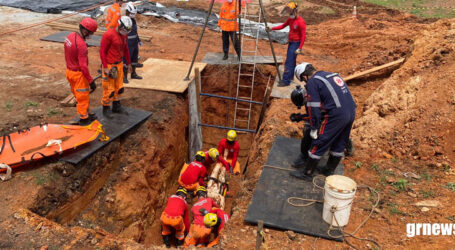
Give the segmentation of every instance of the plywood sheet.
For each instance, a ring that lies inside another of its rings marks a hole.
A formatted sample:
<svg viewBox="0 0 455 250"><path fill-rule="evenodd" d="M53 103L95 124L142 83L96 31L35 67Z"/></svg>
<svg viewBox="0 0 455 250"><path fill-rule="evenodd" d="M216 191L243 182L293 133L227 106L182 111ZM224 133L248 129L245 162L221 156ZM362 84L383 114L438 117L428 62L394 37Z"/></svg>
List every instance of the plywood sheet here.
<svg viewBox="0 0 455 250"><path fill-rule="evenodd" d="M187 89L189 84L194 79L194 68L198 67L201 72L206 65L206 63L195 62L190 76L190 80L184 80L188 72L191 62L170 60L165 59L149 58L144 63L144 68L137 68L138 75L142 76L143 80L129 79L129 84L125 84L124 87L129 88L135 88L148 89L178 93L182 93Z"/></svg>

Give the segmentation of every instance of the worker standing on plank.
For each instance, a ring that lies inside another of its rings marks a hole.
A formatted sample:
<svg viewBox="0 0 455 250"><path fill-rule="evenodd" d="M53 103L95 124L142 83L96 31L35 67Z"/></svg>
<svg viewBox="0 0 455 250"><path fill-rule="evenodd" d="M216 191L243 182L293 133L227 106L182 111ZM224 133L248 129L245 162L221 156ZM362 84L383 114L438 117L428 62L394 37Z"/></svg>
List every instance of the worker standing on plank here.
<svg viewBox="0 0 455 250"><path fill-rule="evenodd" d="M185 235L188 231L190 226L189 219L189 215L188 208L186 200L187 196L187 191L183 188L179 188L176 193L176 195L172 195L168 200L165 208L161 215L162 235L163 241L167 248L170 248L170 237L172 233L172 230L175 230L175 236L177 240L177 246L182 245L184 241Z"/></svg>
<svg viewBox="0 0 455 250"><path fill-rule="evenodd" d="M215 235L215 239L208 244L207 247L209 248L218 245L222 232L223 229L226 223L229 221L230 217L226 212L219 208L215 208L213 209L212 209L211 213L205 215L204 218L204 223L206 227L210 227Z"/></svg>
<svg viewBox="0 0 455 250"><path fill-rule="evenodd" d="M238 23L237 21L239 13L238 8L238 0L234 2L231 0L227 0L222 4L219 16L218 25L222 31L222 37L223 49L224 55L223 60L227 60L229 52L229 38L232 42L238 57L240 58L240 44L236 34L238 30Z"/></svg>
<svg viewBox="0 0 455 250"><path fill-rule="evenodd" d="M128 35L128 45L130 56L131 63L132 67L131 79L143 79L141 76L137 75L136 70L137 67L142 67L143 65L138 62L139 46L142 46L142 43L139 37L137 30L137 26L136 19L137 9L133 2L128 2L126 5L126 16L130 17L132 21L132 28ZM128 77L127 79L128 72L128 68L124 65L124 71L123 82L128 84ZM126 63L126 59L124 57L124 63Z"/></svg>
<svg viewBox="0 0 455 250"><path fill-rule="evenodd" d="M290 29L289 34L289 38L287 54L285 64L284 75L282 81L277 85L280 87L289 86L294 77L294 71L296 64L297 55L302 53L302 48L306 38L306 24L303 18L297 15L298 10L298 6L296 2L291 2L286 5L282 12L283 13L287 11L289 13L289 17L286 22L281 25L272 28L272 30L280 30L288 26Z"/></svg>
<svg viewBox="0 0 455 250"><path fill-rule="evenodd" d="M95 115L89 113L89 94L90 96L89 87L92 91L96 89L95 82L90 74L88 67L88 52L87 45L85 41L96 32L98 26L96 20L89 18L84 18L79 25L79 32L75 32L68 35L65 40L64 45L65 58L67 67L66 72L66 77L70 84L71 90L76 100L77 111L80 117L79 124L82 125L87 125L97 118Z"/></svg>
<svg viewBox="0 0 455 250"><path fill-rule="evenodd" d="M185 240L185 248L191 246L204 247L208 243L211 230L204 226L204 215L206 214L200 211L210 211L214 208L219 208L219 205L211 198L207 198L207 191L205 187L201 186L197 190L198 201L193 206L191 210L193 217L193 222L191 225L190 230Z"/></svg>
<svg viewBox="0 0 455 250"><path fill-rule="evenodd" d="M237 174L235 175L240 174L240 165L238 161L237 160L239 152L240 146L239 148L239 144L236 140L237 136L237 134L235 130L229 130L227 134L227 137L221 140L218 145L218 151L222 153L221 154L220 158L221 158L227 161L229 165L229 171L232 173Z"/></svg>
<svg viewBox="0 0 455 250"><path fill-rule="evenodd" d="M295 177L301 179L311 180L313 173L319 162L323 154L330 149L330 156L326 166L320 171L326 176L331 175L342 159L346 145L349 139L350 133L355 117L356 105L347 85L337 73L318 71L309 63L305 62L297 66L295 70L296 79L306 82L308 115L310 126L310 136L312 140L308 154L309 157L304 169L289 173ZM322 118L322 112L327 114Z"/></svg>
<svg viewBox="0 0 455 250"><path fill-rule="evenodd" d="M179 176L178 183L183 187L190 191L194 191L200 186L205 186L205 181L208 175L206 167L204 166L205 156L204 151L198 151L195 157L195 161L191 162L189 165L185 165L182 169Z"/></svg>
<svg viewBox="0 0 455 250"><path fill-rule="evenodd" d="M106 29L114 29L118 27L118 21L121 17L122 16L121 11L121 3L124 1L120 0L115 0L115 3L109 7L107 9L106 19L105 21Z"/></svg>
<svg viewBox="0 0 455 250"><path fill-rule="evenodd" d="M132 72L131 62L128 47L127 39L126 35L131 31L132 23L130 17L124 16L118 20L119 25L116 29L111 29L104 33L101 40L100 53L103 69L102 81L103 89L103 96L101 102L103 106L103 115L108 118L112 118L112 114L110 108L111 101L113 101L112 112L117 113L127 113L121 106L120 101L120 95L124 92L123 83L123 65L122 58L125 58L129 72Z"/></svg>
<svg viewBox="0 0 455 250"><path fill-rule="evenodd" d="M210 169L212 164L216 162L217 163L223 164L224 168L225 166L226 171L229 171L230 167L229 168L229 163L223 158L221 157L220 159L220 154L218 150L216 148L212 148L207 151L204 152L205 156L204 164L206 168L206 169Z"/></svg>
<svg viewBox="0 0 455 250"><path fill-rule="evenodd" d="M298 85L297 84L296 89L294 89L291 94L291 98L292 102L296 105L298 109L305 106L306 112L305 114L298 113L294 113L290 115L290 120L293 122L297 122L304 121L303 136L302 141L301 139L300 153L296 160L291 164L295 168L300 168L304 166L308 159L308 151L311 145L312 139L310 136L310 128L308 112L307 103L307 95L305 89ZM346 145L345 154L347 156L352 156L354 152L354 147L353 143L350 138ZM328 114L322 113L320 117L324 117Z"/></svg>

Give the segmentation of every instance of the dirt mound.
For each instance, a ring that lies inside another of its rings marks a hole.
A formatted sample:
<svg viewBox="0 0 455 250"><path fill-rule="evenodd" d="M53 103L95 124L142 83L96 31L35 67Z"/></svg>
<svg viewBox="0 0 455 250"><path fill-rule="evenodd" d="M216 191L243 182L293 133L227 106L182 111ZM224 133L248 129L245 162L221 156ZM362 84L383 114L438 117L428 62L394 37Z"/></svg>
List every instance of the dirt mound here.
<svg viewBox="0 0 455 250"><path fill-rule="evenodd" d="M455 109L455 84L453 80L455 63L455 46L453 42L455 38L455 19L436 22L430 25L417 35L410 54L405 63L366 100L363 116L356 121L353 132L354 136L359 138L359 145L366 147L375 147L397 157L412 157L424 160L451 154L453 159L453 148L444 147L445 143L453 137L451 130L455 125L453 120Z"/></svg>

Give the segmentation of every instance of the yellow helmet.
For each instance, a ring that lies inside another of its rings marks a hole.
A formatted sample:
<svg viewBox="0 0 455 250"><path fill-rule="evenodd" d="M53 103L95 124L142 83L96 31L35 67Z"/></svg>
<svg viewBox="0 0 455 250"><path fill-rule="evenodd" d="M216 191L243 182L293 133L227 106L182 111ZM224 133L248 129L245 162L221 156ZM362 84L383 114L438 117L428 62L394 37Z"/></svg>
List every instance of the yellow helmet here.
<svg viewBox="0 0 455 250"><path fill-rule="evenodd" d="M229 130L227 133L227 140L231 142L235 141L237 137L237 134L235 130Z"/></svg>
<svg viewBox="0 0 455 250"><path fill-rule="evenodd" d="M186 189L182 187L179 187L176 192L176 195L183 194L184 194L186 197L188 193Z"/></svg>
<svg viewBox="0 0 455 250"><path fill-rule="evenodd" d="M218 218L216 214L212 213L208 213L204 216L203 221L205 226L208 227L212 227L216 225L218 221Z"/></svg>
<svg viewBox="0 0 455 250"><path fill-rule="evenodd" d="M285 6L288 7L292 10L296 9L298 6L296 2L290 2Z"/></svg>
<svg viewBox="0 0 455 250"><path fill-rule="evenodd" d="M219 151L215 148L211 148L208 152L210 157L213 161L216 161L218 159L219 155Z"/></svg>
<svg viewBox="0 0 455 250"><path fill-rule="evenodd" d="M203 191L203 192L207 192L207 191L206 187L202 186L199 186L196 190L196 192Z"/></svg>
<svg viewBox="0 0 455 250"><path fill-rule="evenodd" d="M201 162L203 162L205 158L205 153L202 151L198 151L195 156L195 160Z"/></svg>

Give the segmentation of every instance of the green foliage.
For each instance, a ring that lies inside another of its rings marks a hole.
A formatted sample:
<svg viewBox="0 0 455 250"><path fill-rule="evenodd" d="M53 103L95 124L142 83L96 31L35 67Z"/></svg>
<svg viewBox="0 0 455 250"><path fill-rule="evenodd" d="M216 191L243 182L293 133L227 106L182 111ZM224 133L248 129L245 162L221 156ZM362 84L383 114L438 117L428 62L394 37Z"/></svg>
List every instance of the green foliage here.
<svg viewBox="0 0 455 250"><path fill-rule="evenodd" d="M355 163L354 161L354 166L357 168L361 168L362 167L362 163L360 161L356 161Z"/></svg>
<svg viewBox="0 0 455 250"><path fill-rule="evenodd" d="M37 107L38 105L38 103L31 101L27 101L25 104L25 106L26 108L31 107Z"/></svg>
<svg viewBox="0 0 455 250"><path fill-rule="evenodd" d="M446 172L450 170L450 168L451 170L450 165L446 164L443 164L443 168L444 172Z"/></svg>
<svg viewBox="0 0 455 250"><path fill-rule="evenodd" d="M384 170L383 173L384 175L389 176L395 176L395 173L393 171L389 170Z"/></svg>
<svg viewBox="0 0 455 250"><path fill-rule="evenodd" d="M427 18L455 18L455 10L452 8L446 8L444 2L446 1L438 0L378 0L363 0L366 2L394 9L398 9L405 12L409 12L417 16Z"/></svg>
<svg viewBox="0 0 455 250"><path fill-rule="evenodd" d="M423 173L421 173L422 178L427 181L431 181L431 178L434 176L430 174L426 171Z"/></svg>
<svg viewBox="0 0 455 250"><path fill-rule="evenodd" d="M448 183L447 183L445 187L453 192L455 192L455 183L450 182Z"/></svg>
<svg viewBox="0 0 455 250"><path fill-rule="evenodd" d="M400 191L404 191L408 189L409 184L407 180L405 179L400 179L399 181L392 183L392 187L393 186Z"/></svg>
<svg viewBox="0 0 455 250"><path fill-rule="evenodd" d="M375 170L377 173L379 171L379 167L378 164L374 163L370 166L370 169Z"/></svg>
<svg viewBox="0 0 455 250"><path fill-rule="evenodd" d="M450 221L455 222L455 216L449 216L445 218L448 219Z"/></svg>
<svg viewBox="0 0 455 250"><path fill-rule="evenodd" d="M9 112L10 112L12 107L13 107L13 105L11 101L7 101L4 105L4 108Z"/></svg>
<svg viewBox="0 0 455 250"><path fill-rule="evenodd" d="M56 115L61 113L61 111L53 108L50 108L48 112L48 116L51 116Z"/></svg>
<svg viewBox="0 0 455 250"><path fill-rule="evenodd" d="M395 215L405 215L405 212L402 211L398 209L398 204L394 203L390 203L387 208L390 214Z"/></svg>
<svg viewBox="0 0 455 250"><path fill-rule="evenodd" d="M422 193L423 198L431 198L435 197L435 195L433 191L429 190L428 191L426 190L421 190L421 195Z"/></svg>

